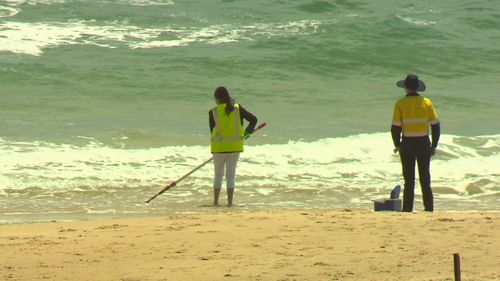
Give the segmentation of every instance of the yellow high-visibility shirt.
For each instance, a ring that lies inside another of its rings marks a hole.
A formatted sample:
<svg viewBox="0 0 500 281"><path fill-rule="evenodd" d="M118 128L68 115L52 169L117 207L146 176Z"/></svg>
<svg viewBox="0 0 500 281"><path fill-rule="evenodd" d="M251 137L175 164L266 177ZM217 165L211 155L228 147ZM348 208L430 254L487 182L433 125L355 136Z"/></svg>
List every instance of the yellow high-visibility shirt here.
<svg viewBox="0 0 500 281"><path fill-rule="evenodd" d="M402 127L403 136L408 137L412 137L429 136L429 125L431 125L439 123L438 115L430 99L417 95L409 95L397 101L394 108L393 119L393 125Z"/></svg>

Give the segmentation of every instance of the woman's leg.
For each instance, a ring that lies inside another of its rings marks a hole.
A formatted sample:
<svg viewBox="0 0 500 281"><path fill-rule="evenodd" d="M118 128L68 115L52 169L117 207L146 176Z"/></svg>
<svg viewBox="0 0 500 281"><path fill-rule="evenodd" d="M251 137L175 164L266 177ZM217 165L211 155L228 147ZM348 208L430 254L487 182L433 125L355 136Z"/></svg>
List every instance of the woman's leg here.
<svg viewBox="0 0 500 281"><path fill-rule="evenodd" d="M226 182L228 198L228 206L232 205L234 193L235 183L236 168L239 157L239 152L235 153L228 153L228 157L226 163Z"/></svg>
<svg viewBox="0 0 500 281"><path fill-rule="evenodd" d="M214 190L214 201L213 205L215 206L219 204L218 202L219 200L220 191L222 186L222 182L224 174L224 170L226 154L225 156L224 153L213 153L214 173L214 182L213 186Z"/></svg>

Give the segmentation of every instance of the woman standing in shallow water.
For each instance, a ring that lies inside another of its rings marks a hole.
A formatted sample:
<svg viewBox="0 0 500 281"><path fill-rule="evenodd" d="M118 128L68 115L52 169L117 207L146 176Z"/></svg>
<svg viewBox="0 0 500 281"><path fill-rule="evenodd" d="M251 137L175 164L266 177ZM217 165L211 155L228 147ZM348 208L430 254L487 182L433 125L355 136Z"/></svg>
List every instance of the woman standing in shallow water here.
<svg viewBox="0 0 500 281"><path fill-rule="evenodd" d="M211 151L213 155L213 159L215 175L214 180L214 206L219 205L219 198L224 172L226 176L226 184L228 200L228 206L232 206L235 184L236 167L239 157L240 152L244 151L244 136L253 132L257 123L257 118L234 101L225 87L221 86L216 89L214 93L215 101L217 105L209 111L209 123L211 134ZM243 130L243 119L247 120L249 123L245 130Z"/></svg>

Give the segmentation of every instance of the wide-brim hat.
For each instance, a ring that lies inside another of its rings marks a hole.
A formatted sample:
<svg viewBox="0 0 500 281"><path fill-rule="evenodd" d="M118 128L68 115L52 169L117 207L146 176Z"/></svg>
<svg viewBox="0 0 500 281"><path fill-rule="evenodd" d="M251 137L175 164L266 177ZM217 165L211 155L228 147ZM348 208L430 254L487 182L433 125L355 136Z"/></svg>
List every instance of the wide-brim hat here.
<svg viewBox="0 0 500 281"><path fill-rule="evenodd" d="M411 74L407 75L407 76L405 80L401 80L396 83L398 87L410 89L418 91L424 91L426 90L426 86L424 82L419 79L417 75Z"/></svg>

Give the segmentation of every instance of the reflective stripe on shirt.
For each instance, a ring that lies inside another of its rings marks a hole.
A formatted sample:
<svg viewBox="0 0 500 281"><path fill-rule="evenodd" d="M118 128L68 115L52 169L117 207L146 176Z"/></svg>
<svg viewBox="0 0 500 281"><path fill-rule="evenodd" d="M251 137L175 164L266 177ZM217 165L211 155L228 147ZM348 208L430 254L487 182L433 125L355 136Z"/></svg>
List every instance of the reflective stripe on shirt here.
<svg viewBox="0 0 500 281"><path fill-rule="evenodd" d="M427 124L429 123L429 119L425 118L406 118L402 120L403 125L404 124Z"/></svg>
<svg viewBox="0 0 500 281"><path fill-rule="evenodd" d="M427 136L430 134L427 132L403 132L403 136L408 137L420 137Z"/></svg>

